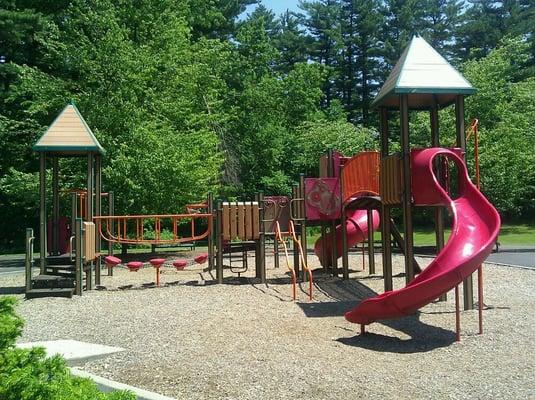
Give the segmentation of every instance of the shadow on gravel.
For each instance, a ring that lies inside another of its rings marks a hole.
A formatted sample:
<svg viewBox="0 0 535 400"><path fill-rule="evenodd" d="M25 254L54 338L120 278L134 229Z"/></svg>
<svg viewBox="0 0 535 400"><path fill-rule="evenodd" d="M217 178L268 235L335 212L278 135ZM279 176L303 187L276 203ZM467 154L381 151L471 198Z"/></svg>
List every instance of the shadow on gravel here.
<svg viewBox="0 0 535 400"><path fill-rule="evenodd" d="M24 266L24 259L0 259L0 271L4 270L4 271L10 268L23 268Z"/></svg>
<svg viewBox="0 0 535 400"><path fill-rule="evenodd" d="M14 287L0 287L0 295L9 295L24 294L25 292L25 287L23 286L18 286Z"/></svg>
<svg viewBox="0 0 535 400"><path fill-rule="evenodd" d="M385 321L380 322L394 329L404 332L412 337L406 340L395 337L372 333L370 332L347 338L340 338L335 340L341 343L350 346L358 347L374 351L381 352L397 353L408 354L426 352L439 348L448 346L455 342L456 338L455 332L443 329L439 327L424 324L419 321L417 316L411 316L399 320Z"/></svg>
<svg viewBox="0 0 535 400"><path fill-rule="evenodd" d="M403 318L378 322L410 337L410 339L405 339L372 333L368 333L347 338L340 338L336 340L346 345L364 348L370 350L382 352L409 353L426 352L438 348L448 346L455 342L456 336L454 331L422 323L417 314ZM297 303L307 317L316 318L342 316L364 299L375 296L375 292L368 287L354 280L350 281L336 280L316 283L316 288L333 301L306 303ZM359 325L355 325L355 332L359 329ZM372 324L370 329L374 330Z"/></svg>

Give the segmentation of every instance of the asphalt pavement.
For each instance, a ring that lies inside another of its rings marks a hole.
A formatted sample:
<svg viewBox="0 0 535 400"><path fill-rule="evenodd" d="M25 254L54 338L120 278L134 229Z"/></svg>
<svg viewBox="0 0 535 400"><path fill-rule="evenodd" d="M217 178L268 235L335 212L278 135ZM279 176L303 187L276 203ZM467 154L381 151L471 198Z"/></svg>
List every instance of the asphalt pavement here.
<svg viewBox="0 0 535 400"><path fill-rule="evenodd" d="M535 269L535 246L500 246L498 252L491 253L487 260L488 262L512 266L516 266L531 269ZM0 255L0 275L5 275L18 273L24 270L24 255Z"/></svg>

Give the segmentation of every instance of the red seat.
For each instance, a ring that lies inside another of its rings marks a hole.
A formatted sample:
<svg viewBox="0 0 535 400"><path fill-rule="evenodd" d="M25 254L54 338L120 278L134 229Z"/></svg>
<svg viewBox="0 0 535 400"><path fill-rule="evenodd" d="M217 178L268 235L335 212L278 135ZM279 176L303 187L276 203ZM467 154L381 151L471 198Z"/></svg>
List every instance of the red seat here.
<svg viewBox="0 0 535 400"><path fill-rule="evenodd" d="M132 261L127 263L127 267L130 271L135 272L136 272L143 267L143 263L138 261Z"/></svg>
<svg viewBox="0 0 535 400"><path fill-rule="evenodd" d="M166 260L162 258L154 258L156 259L152 259L149 261L152 266L155 267L161 267L161 265L165 263Z"/></svg>
<svg viewBox="0 0 535 400"><path fill-rule="evenodd" d="M203 264L207 261L208 255L207 253L202 253L204 254L199 255L194 258L194 261L198 264Z"/></svg>
<svg viewBox="0 0 535 400"><path fill-rule="evenodd" d="M112 256L106 256L104 259L106 266L111 267L115 266L122 263L122 260L116 257Z"/></svg>
<svg viewBox="0 0 535 400"><path fill-rule="evenodd" d="M178 260L173 262L173 266L178 270L183 270L187 265L187 261L183 260Z"/></svg>

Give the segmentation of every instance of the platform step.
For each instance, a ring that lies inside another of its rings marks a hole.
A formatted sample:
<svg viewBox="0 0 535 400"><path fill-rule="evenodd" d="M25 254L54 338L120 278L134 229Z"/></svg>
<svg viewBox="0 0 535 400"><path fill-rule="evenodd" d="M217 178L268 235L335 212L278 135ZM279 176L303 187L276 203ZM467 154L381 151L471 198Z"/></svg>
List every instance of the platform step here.
<svg viewBox="0 0 535 400"><path fill-rule="evenodd" d="M62 265L71 264L72 262L69 254L62 254L64 255L54 256L50 256L46 257L46 261L47 265Z"/></svg>
<svg viewBox="0 0 535 400"><path fill-rule="evenodd" d="M29 299L33 298L56 297L62 297L71 298L74 292L74 288L41 288L39 289L31 289L26 292L26 298Z"/></svg>
<svg viewBox="0 0 535 400"><path fill-rule="evenodd" d="M52 275L43 274L37 276L32 279L32 288L36 289L57 288L75 288L75 280L71 277Z"/></svg>

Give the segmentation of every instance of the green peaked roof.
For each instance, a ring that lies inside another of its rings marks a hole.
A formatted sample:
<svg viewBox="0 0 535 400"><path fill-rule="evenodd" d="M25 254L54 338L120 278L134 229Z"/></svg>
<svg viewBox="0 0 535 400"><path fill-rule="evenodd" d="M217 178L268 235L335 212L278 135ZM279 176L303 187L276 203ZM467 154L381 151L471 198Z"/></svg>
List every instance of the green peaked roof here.
<svg viewBox="0 0 535 400"><path fill-rule="evenodd" d="M476 91L467 80L421 37L414 37L404 51L373 102L372 106L383 106L395 108L399 107L398 94L409 94L409 108L428 108L435 102L441 105L446 105L452 103L457 95L462 94L467 95L472 94Z"/></svg>
<svg viewBox="0 0 535 400"><path fill-rule="evenodd" d="M46 152L64 154L82 154L90 152L94 152L104 154L105 152L79 111L74 104L68 104L57 117L33 147L33 150L40 152Z"/></svg>

